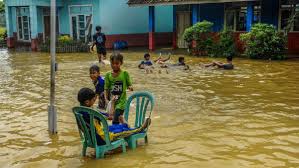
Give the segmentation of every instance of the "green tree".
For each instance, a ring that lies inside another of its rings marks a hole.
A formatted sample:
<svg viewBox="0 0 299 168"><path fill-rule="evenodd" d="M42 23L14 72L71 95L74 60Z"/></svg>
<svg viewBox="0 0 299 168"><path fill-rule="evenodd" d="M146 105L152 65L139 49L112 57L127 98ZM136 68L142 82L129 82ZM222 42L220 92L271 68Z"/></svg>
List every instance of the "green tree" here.
<svg viewBox="0 0 299 168"><path fill-rule="evenodd" d="M5 11L5 6L3 1L0 1L0 13L4 13Z"/></svg>

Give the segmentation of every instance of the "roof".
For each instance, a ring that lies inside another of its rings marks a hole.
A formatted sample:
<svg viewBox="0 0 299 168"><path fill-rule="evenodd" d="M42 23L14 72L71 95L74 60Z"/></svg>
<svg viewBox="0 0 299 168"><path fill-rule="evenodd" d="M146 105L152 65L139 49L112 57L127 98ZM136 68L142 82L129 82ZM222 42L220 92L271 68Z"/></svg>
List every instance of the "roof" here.
<svg viewBox="0 0 299 168"><path fill-rule="evenodd" d="M254 0L129 0L128 3L129 6L146 6L163 5L176 5L191 4L195 4L212 3L217 3L230 2L247 1L256 1Z"/></svg>

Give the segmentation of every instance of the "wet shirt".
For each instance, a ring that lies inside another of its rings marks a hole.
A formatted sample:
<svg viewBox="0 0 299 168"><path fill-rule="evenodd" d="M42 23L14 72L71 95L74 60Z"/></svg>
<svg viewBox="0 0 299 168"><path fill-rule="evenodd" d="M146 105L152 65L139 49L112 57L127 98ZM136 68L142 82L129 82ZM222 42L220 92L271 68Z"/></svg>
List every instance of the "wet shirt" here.
<svg viewBox="0 0 299 168"><path fill-rule="evenodd" d="M103 94L104 90L105 81L103 77L99 76L95 82L94 83L94 84L96 91L95 91L97 95L101 95L102 92Z"/></svg>
<svg viewBox="0 0 299 168"><path fill-rule="evenodd" d="M112 74L112 72L108 72L105 77L105 90L109 90L111 94L111 95L115 95L119 97L116 102L116 108L114 109L119 109L124 110L125 108L127 96L126 98L126 91L129 85L130 87L132 84L129 74L127 71L121 71L117 77L113 77Z"/></svg>
<svg viewBox="0 0 299 168"><path fill-rule="evenodd" d="M224 64L223 67L223 69L227 70L231 70L234 69L234 65L229 63L228 64Z"/></svg>
<svg viewBox="0 0 299 168"><path fill-rule="evenodd" d="M148 60L143 60L143 62L142 60L140 64L143 65L152 66L153 65L152 61Z"/></svg>
<svg viewBox="0 0 299 168"><path fill-rule="evenodd" d="M105 46L106 38L105 34L101 33L97 33L93 35L93 41L97 42L96 43L96 46L99 47L100 47L104 48Z"/></svg>

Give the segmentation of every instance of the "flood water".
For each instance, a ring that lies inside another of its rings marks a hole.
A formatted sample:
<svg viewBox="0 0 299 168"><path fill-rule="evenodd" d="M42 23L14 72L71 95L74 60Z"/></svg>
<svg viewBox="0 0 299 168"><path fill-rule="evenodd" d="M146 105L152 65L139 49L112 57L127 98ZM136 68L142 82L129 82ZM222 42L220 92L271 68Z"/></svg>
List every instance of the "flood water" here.
<svg viewBox="0 0 299 168"><path fill-rule="evenodd" d="M106 155L105 159L94 160L94 150L88 150L88 157L81 157L81 143L74 117L70 109L78 104L76 98L78 90L83 87L94 88L89 77L89 66L96 62L96 56L88 53L80 54L59 54L57 60L59 67L57 74L56 102L58 110L58 136L50 136L48 132L47 113L47 107L49 100L50 57L48 53L9 52L2 50L0 54L0 167L126 167L165 168L172 167L243 168L252 167L256 168L279 167L291 168L299 167L299 60L275 61L262 61L242 59L235 59L236 70L228 71L199 68L198 64L213 60L209 58L186 57L186 62L191 65L191 72L178 69L169 69L169 75L164 71L160 74L156 71L152 74L146 74L135 67L143 57L143 53L138 51L124 52L125 60L123 68L130 72L133 81L135 91L147 90L155 94L156 104L152 118L152 124L149 131L149 144L145 146L142 140L136 151L128 150L126 154L117 151L112 154ZM172 61L175 62L178 56L173 56ZM107 72L110 67L106 67L102 71ZM157 53L152 55L157 58Z"/></svg>

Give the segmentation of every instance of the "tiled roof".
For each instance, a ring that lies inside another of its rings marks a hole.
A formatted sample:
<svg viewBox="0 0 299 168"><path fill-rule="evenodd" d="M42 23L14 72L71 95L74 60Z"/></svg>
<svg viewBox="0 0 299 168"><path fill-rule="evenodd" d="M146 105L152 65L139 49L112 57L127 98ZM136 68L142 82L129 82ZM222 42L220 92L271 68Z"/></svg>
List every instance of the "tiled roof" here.
<svg viewBox="0 0 299 168"><path fill-rule="evenodd" d="M140 6L161 5L170 5L187 4L194 4L211 3L218 3L229 2L246 1L256 1L254 0L129 0L128 3L129 6Z"/></svg>

